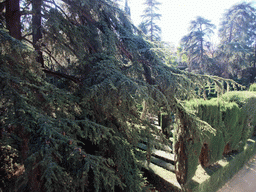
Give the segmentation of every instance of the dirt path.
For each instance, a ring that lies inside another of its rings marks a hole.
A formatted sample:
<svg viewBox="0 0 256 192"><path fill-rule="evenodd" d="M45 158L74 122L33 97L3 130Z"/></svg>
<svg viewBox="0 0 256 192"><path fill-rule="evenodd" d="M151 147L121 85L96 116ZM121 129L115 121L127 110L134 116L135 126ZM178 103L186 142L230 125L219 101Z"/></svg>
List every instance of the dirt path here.
<svg viewBox="0 0 256 192"><path fill-rule="evenodd" d="M251 158L249 162L245 164L243 168L229 181L219 190L216 192L256 192L256 155L253 155L255 156Z"/></svg>

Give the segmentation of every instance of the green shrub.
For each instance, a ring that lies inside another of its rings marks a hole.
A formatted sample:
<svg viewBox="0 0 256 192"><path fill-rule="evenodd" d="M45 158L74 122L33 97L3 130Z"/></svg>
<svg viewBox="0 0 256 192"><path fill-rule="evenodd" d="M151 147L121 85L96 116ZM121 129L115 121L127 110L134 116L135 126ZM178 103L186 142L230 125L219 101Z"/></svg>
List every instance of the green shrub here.
<svg viewBox="0 0 256 192"><path fill-rule="evenodd" d="M236 102L240 108L241 107L244 106L249 98L253 98L256 97L256 94L254 92L246 91L231 91L233 92L229 92L225 93L222 97L222 101L223 100L227 102Z"/></svg>
<svg viewBox="0 0 256 192"><path fill-rule="evenodd" d="M249 88L249 91L256 91L256 83L252 84L251 84Z"/></svg>
<svg viewBox="0 0 256 192"><path fill-rule="evenodd" d="M137 111L142 112L143 110L143 106L140 104L139 104L135 107L137 107Z"/></svg>

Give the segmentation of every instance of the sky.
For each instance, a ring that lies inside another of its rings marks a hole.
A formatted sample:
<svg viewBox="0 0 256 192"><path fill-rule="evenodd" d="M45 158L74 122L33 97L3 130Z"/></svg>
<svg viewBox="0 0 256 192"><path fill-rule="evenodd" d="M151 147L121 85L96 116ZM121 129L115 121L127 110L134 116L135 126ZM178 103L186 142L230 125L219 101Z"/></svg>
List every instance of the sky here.
<svg viewBox="0 0 256 192"><path fill-rule="evenodd" d="M162 4L158 6L160 8L159 12L162 16L158 24L162 31L161 37L163 41L169 42L174 44L175 46L179 45L180 40L183 36L188 34L188 29L190 21L194 19L198 16L200 16L211 21L212 23L216 25L215 34L212 38L212 42L216 44L219 42L217 37L219 25L222 17L226 10L230 8L237 3L245 2L249 3L251 1L253 6L256 6L256 2L251 0L156 0ZM131 10L131 18L134 23L137 27L142 20L141 16L145 7L143 4L146 0L128 0L129 5Z"/></svg>

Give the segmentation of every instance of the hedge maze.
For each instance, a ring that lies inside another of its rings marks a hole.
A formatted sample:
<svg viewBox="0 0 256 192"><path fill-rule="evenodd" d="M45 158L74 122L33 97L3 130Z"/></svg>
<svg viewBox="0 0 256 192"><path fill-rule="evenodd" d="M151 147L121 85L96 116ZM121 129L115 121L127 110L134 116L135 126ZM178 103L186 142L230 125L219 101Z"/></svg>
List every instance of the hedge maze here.
<svg viewBox="0 0 256 192"><path fill-rule="evenodd" d="M213 167L217 161L228 155L241 152L246 144L248 139L255 135L256 131L256 96L255 92L239 91L235 92L229 92L218 98L213 98L209 100L197 99L183 102L182 104L186 110L186 113L178 108L175 116L165 113L158 115L160 128L158 127L169 140L171 146L169 151L162 148L156 147L152 150L151 169L156 173L158 172L156 166L162 167L169 176L175 174L178 182L183 190L186 190L189 186L199 164L204 168ZM146 141L144 144L140 144L140 148L146 150ZM169 158L164 156L169 153Z"/></svg>

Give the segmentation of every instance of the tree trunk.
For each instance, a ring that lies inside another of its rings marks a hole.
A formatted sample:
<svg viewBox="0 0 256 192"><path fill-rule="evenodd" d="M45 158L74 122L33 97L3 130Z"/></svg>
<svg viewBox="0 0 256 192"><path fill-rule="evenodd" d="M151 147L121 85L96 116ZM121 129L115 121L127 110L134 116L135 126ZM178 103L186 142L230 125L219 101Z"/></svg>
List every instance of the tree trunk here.
<svg viewBox="0 0 256 192"><path fill-rule="evenodd" d="M203 65L203 56L204 52L203 41L204 41L203 37L203 33L202 24L200 24L200 31L201 35L200 40L200 65L201 71L202 69L204 73L205 72L204 68L206 67Z"/></svg>
<svg viewBox="0 0 256 192"><path fill-rule="evenodd" d="M232 40L232 36L233 28L233 23L232 21L231 25L229 37L229 44Z"/></svg>
<svg viewBox="0 0 256 192"><path fill-rule="evenodd" d="M203 51L204 53L203 46L203 39L201 36L200 44L201 48L200 46L200 66L201 70L203 70L204 73L205 71L205 67L203 63Z"/></svg>
<svg viewBox="0 0 256 192"><path fill-rule="evenodd" d="M151 26L150 31L150 41L153 42L153 6L152 2L150 3L151 9L151 13L150 11L151 17L151 21L150 22Z"/></svg>
<svg viewBox="0 0 256 192"><path fill-rule="evenodd" d="M153 16L151 16L151 22L150 35L150 41L153 42Z"/></svg>
<svg viewBox="0 0 256 192"><path fill-rule="evenodd" d="M9 34L13 37L19 40L23 39L22 38L21 35L21 31L20 14L20 9L19 0L7 0L6 3L6 21L7 29L9 30Z"/></svg>
<svg viewBox="0 0 256 192"><path fill-rule="evenodd" d="M33 14L32 21L33 39L33 46L38 55L36 59L37 61L37 62L41 63L41 65L44 69L44 64L43 55L40 49L41 48L40 41L42 38L42 34L41 17L41 12L42 0L33 0L32 3L32 10Z"/></svg>
<svg viewBox="0 0 256 192"><path fill-rule="evenodd" d="M139 117L143 120L146 120L146 116L148 111L148 107L147 102L146 100L143 100L143 104L142 104L143 106L143 110L141 114L141 117Z"/></svg>
<svg viewBox="0 0 256 192"><path fill-rule="evenodd" d="M254 55L253 68L255 68L256 66L256 43L255 41L254 50Z"/></svg>
<svg viewBox="0 0 256 192"><path fill-rule="evenodd" d="M175 171L176 177L178 182L183 186L187 183L189 179L188 176L188 160L186 152L187 145L186 140L188 140L189 136L187 128L188 128L188 126L185 122L184 112L180 111L179 111L178 115L181 121L183 121L179 127L179 132L177 140L175 144L175 155L176 159L175 164Z"/></svg>

